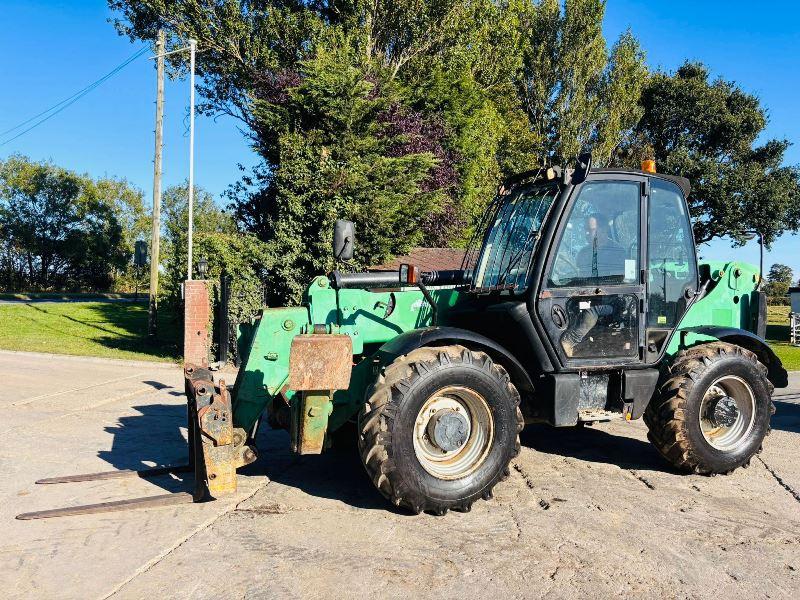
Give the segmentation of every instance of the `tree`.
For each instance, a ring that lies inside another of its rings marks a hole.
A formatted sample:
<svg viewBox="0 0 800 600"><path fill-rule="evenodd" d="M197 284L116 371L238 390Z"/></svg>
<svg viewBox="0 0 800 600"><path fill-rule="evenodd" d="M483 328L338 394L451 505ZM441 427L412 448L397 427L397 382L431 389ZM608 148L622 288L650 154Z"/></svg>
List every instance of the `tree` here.
<svg viewBox="0 0 800 600"><path fill-rule="evenodd" d="M264 305L264 287L270 270L276 261L266 244L252 234L237 231L235 216L217 206L210 194L201 188L195 186L193 217L193 254L195 263L204 257L208 263L208 272L205 277L211 282L212 303L216 305L220 300L220 282L223 274L230 277L228 315L231 324L249 322ZM177 309L181 308L181 287L187 275L188 221L188 185L168 187L164 192L162 201L163 284L160 291L162 300ZM229 332L232 350L236 353L236 331L232 328ZM214 332L215 341L219 332Z"/></svg>
<svg viewBox="0 0 800 600"><path fill-rule="evenodd" d="M619 154L616 160L635 166L649 153L655 159L660 172L688 177L693 187L689 202L694 221L695 239L699 245L717 236L730 235L741 244L745 240L736 233L745 230L759 230L768 245L784 231L797 231L800 224L800 169L782 165L788 141L772 139L756 144L767 123L767 114L756 96L746 93L736 83L719 78L711 82L708 69L703 64L687 62L673 74L660 72L653 75L644 88L640 102L644 112L631 140Z"/></svg>
<svg viewBox="0 0 800 600"><path fill-rule="evenodd" d="M162 194L162 264L164 268L164 275L162 289L168 300L177 302L180 297L180 286L187 277L188 241L188 184L168 187ZM195 246L198 238L208 234L232 234L236 232L236 225L233 216L220 209L215 203L210 193L195 185L193 213L193 241ZM196 248L192 248L195 261L201 257ZM215 259L207 256L209 260Z"/></svg>
<svg viewBox="0 0 800 600"><path fill-rule="evenodd" d="M198 71L202 78L203 111L232 115L242 120L264 162L231 189L230 197L240 224L269 244L274 254L284 257L269 286L279 300L296 299L311 276L330 266L329 231L335 217L350 217L357 222L359 234L357 265L376 264L419 243L442 245L464 241L502 174L534 163L527 120L513 80L521 65L521 49L526 40L519 25L532 7L527 1L461 0L289 3L268 1L211 3L112 0L109 5L118 12L117 29L135 39L153 40L159 27L166 29L171 47L191 36L199 41ZM185 68L182 56L172 56L173 69Z"/></svg>
<svg viewBox="0 0 800 600"><path fill-rule="evenodd" d="M301 81L281 104L265 101L256 101L255 114L261 123L275 122L285 110L292 116L284 123L277 142L280 158L261 192L266 202L255 212L260 220L257 232L282 259L270 275L269 288L277 299L298 298L311 276L333 267L330 249L332 223L338 217L354 219L359 233L355 263L362 266L379 263L392 254L404 252L424 238L420 227L428 214L443 201L442 190L426 185L435 162L436 140L424 139L407 124L424 129L428 124L400 105L396 89L388 79L379 87L359 66L359 56L350 43L334 34L329 40L317 40L316 56L300 64Z"/></svg>
<svg viewBox="0 0 800 600"><path fill-rule="evenodd" d="M135 206L141 208L141 193L122 181L103 179L95 181L86 175L79 175L46 162L34 162L23 156L13 156L0 163L0 229L3 239L0 279L0 285L9 289L73 289L108 290L116 274L125 269L131 255L134 227L124 220L137 221Z"/></svg>
<svg viewBox="0 0 800 600"><path fill-rule="evenodd" d="M523 65L518 87L535 139L535 152L540 164L571 164L581 152L591 150L596 163L605 165L642 115L638 100L647 75L643 53L638 42L629 31L621 35L609 54L602 29L606 2L599 0L541 0L525 25L524 31L529 43L523 50Z"/></svg>
<svg viewBox="0 0 800 600"><path fill-rule="evenodd" d="M130 292L137 288L141 290L146 289L149 283L149 269L135 267L132 261L136 240L144 240L150 242L152 216L149 207L145 206L143 193L123 179L102 178L95 182L97 193L108 201L122 230L121 250L124 255L130 259L121 267L115 266L112 272L112 290L120 292Z"/></svg>
<svg viewBox="0 0 800 600"><path fill-rule="evenodd" d="M134 39L154 40L159 27L166 29L169 48L184 44L187 38L197 39L202 52L198 56L203 111L240 118L263 161L229 190L229 198L240 225L270 245L272 252L285 258L270 277L276 300L296 299L311 276L332 266L329 249L330 228L336 216L355 219L359 234L355 266L377 264L416 245L458 245L466 242L502 176L555 162L571 162L580 151L593 146L597 162L605 163L642 113L636 101L646 74L641 48L630 33L622 35L609 53L602 32L603 0L568 0L562 9L559 0L380 0L345 2L231 1L199 4L193 0L109 0L119 32ZM170 56L173 72L185 69L184 55Z"/></svg>
<svg viewBox="0 0 800 600"><path fill-rule="evenodd" d="M230 317L233 322L244 322L253 317L263 304L263 289L269 272L275 261L266 244L260 241L255 235L238 232L234 216L217 206L210 194L201 188L195 186L193 217L193 253L196 261L205 256L209 265L207 279L218 282L223 272L232 277ZM180 303L180 288L187 275L188 221L188 185L168 187L164 192L162 203L163 225L164 273L162 293L166 301L176 305Z"/></svg>
<svg viewBox="0 0 800 600"><path fill-rule="evenodd" d="M764 290L769 297L783 297L787 295L793 279L793 273L791 268L786 265L780 264L773 264L770 269L767 275Z"/></svg>

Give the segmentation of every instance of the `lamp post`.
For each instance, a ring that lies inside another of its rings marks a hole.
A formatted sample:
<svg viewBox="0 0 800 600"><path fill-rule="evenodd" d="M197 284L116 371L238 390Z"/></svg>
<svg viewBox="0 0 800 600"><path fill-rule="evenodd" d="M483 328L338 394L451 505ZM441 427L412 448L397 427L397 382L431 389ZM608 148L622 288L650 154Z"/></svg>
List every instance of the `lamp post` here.
<svg viewBox="0 0 800 600"><path fill-rule="evenodd" d="M196 40L190 38L189 42L190 58L190 113L189 168L188 211L188 261L187 268L188 280L192 279L193 228L194 172L194 106L195 84L195 64Z"/></svg>

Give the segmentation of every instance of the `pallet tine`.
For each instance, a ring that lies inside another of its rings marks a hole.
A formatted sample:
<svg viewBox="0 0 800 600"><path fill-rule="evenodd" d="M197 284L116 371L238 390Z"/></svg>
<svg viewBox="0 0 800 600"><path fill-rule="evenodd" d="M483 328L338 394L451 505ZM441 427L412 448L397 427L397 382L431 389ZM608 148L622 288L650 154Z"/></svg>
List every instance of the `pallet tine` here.
<svg viewBox="0 0 800 600"><path fill-rule="evenodd" d="M185 383L187 403L187 419L189 463L184 465L171 465L140 470L120 470L46 478L36 481L37 484L53 484L129 478L134 477L146 478L175 473L194 472L195 480L193 493L182 492L46 510L19 514L15 517L20 520L42 519L76 515L99 514L137 509L170 506L204 501L211 497L206 466L206 458L203 446L203 435L198 415L198 393L201 394L202 407L206 410L215 399L222 404L222 408L214 408L218 411L228 408L227 390L223 390L219 396L215 396L212 375L208 369L191 365L185 365ZM219 433L215 429L210 435L224 436L226 432ZM223 420L231 418L227 413L217 413L225 415ZM221 442L230 445L230 440ZM230 430L226 430L229 438Z"/></svg>
<svg viewBox="0 0 800 600"><path fill-rule="evenodd" d="M190 503L194 502L194 495L186 492L167 494L123 500L45 510L20 514L15 517L19 520L28 520L52 518L77 515L99 514L145 508L164 507Z"/></svg>
<svg viewBox="0 0 800 600"><path fill-rule="evenodd" d="M115 479L134 478L132 477L146 478L160 476L158 475L183 473L192 471L191 463L182 465L170 465L139 470L119 470L44 478L36 481L35 483L41 485L82 482Z"/></svg>

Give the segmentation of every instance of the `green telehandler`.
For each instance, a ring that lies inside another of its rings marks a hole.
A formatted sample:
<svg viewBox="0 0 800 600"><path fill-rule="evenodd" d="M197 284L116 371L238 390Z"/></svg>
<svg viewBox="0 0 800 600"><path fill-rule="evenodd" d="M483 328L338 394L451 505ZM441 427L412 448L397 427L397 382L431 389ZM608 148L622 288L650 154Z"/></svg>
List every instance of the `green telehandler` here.
<svg viewBox="0 0 800 600"><path fill-rule="evenodd" d="M760 268L735 261L698 263L686 198L691 187L685 178L657 174L649 163L641 171L591 168L591 155L582 155L573 167L526 172L505 181L487 210L459 270L426 272L407 263L395 271L352 273L338 271L316 277L306 289L301 306L265 308L239 341L243 363L230 390L203 366L185 365L189 421L190 465L139 472L114 472L53 478L43 483L148 475L180 470L195 471L196 492L29 513L19 518L39 518L204 500L236 489L236 468L256 460L255 434L264 414L272 427L288 429L293 452L316 455L348 433L355 437L364 467L378 491L392 503L414 512L468 511L477 499L491 499L494 486L509 474L510 461L520 452L519 433L527 423L542 422L561 428L614 419L644 419L656 450L679 471L707 474L727 473L750 462L769 432L773 387L787 387L787 373L764 339L767 313ZM337 221L334 232L334 257L346 261L353 256L353 223Z"/></svg>

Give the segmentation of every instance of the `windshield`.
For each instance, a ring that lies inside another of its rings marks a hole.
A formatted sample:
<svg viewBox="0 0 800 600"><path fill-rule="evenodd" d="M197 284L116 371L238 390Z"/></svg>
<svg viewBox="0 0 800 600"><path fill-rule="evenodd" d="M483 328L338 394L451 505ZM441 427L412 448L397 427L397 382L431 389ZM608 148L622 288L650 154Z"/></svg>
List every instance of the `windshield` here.
<svg viewBox="0 0 800 600"><path fill-rule="evenodd" d="M512 191L505 200L501 203L485 239L475 271L475 287L479 289L510 289L522 292L527 286L527 273L538 234L548 210L559 190L557 185L536 185L522 187Z"/></svg>

